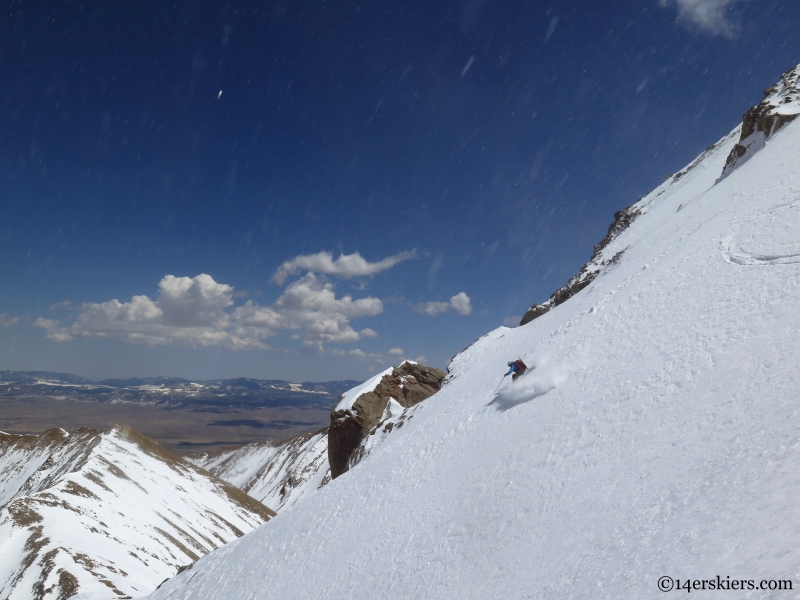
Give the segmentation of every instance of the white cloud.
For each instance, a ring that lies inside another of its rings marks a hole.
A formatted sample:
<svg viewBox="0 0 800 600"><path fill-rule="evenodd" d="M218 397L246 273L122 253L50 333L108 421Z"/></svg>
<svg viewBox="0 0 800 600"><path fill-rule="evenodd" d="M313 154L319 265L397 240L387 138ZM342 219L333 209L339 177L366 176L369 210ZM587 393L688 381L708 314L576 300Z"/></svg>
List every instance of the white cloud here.
<svg viewBox="0 0 800 600"><path fill-rule="evenodd" d="M72 310L74 307L72 301L63 301L54 304L50 306L50 312L54 312L58 310Z"/></svg>
<svg viewBox="0 0 800 600"><path fill-rule="evenodd" d="M727 8L739 0L659 0L659 4L665 7L674 3L678 6L679 18L687 20L694 25L713 34L719 34L731 37L736 33L736 26L728 19Z"/></svg>
<svg viewBox="0 0 800 600"><path fill-rule="evenodd" d="M470 299L465 292L461 292L453 297L452 296L449 303L454 311L461 315L468 315L472 312L472 308Z"/></svg>
<svg viewBox="0 0 800 600"><path fill-rule="evenodd" d="M355 350L350 350L347 354L361 358L365 358L374 359L378 363L383 364L382 355L379 353L366 353L360 349L353 349Z"/></svg>
<svg viewBox="0 0 800 600"><path fill-rule="evenodd" d="M450 307L449 303L445 302L428 302L419 304L416 308L417 311L431 316L447 311Z"/></svg>
<svg viewBox="0 0 800 600"><path fill-rule="evenodd" d="M191 326L215 326L223 323L229 318L224 310L233 304L233 288L228 285L216 283L210 275L202 274L193 278L183 277L165 276L159 284L158 308L162 311L165 319L171 325L184 327Z"/></svg>
<svg viewBox="0 0 800 600"><path fill-rule="evenodd" d="M347 278L358 276L370 276L388 269L403 261L416 257L416 251L412 250L394 255L377 262L370 262L365 259L357 252L349 255L341 254L335 261L331 252L321 252L310 255L301 255L283 263L276 271L270 281L278 285L284 285L288 277L297 273L302 270Z"/></svg>
<svg viewBox="0 0 800 600"><path fill-rule="evenodd" d="M19 317L13 317L3 312L0 316L0 326L9 327L19 322Z"/></svg>
<svg viewBox="0 0 800 600"><path fill-rule="evenodd" d="M392 348L388 351L390 355L402 356L404 355L404 351L400 348Z"/></svg>
<svg viewBox="0 0 800 600"><path fill-rule="evenodd" d="M322 350L324 343L355 342L378 335L374 330L367 328L357 331L350 324L351 320L383 313L383 305L380 299L368 297L355 300L349 295L337 298L332 284L310 273L288 286L272 306L261 306L250 300L233 310L234 288L215 282L211 276L202 274L193 278L165 276L159 284L159 293L155 301L144 295L135 296L128 302L112 300L84 305L72 323L65 325L54 319L39 318L32 324L45 330L48 338L57 341L68 341L80 337L112 339L130 343L153 345L179 345L189 347L268 348L262 341L282 330L294 331L293 337L303 340L304 345Z"/></svg>
<svg viewBox="0 0 800 600"><path fill-rule="evenodd" d="M380 299L371 297L353 300L348 294L337 300L332 284L321 279L312 273L308 273L301 279L289 285L274 304L273 309L283 320L282 327L289 329L304 329L303 344L321 349L324 342L356 342L366 338L374 337L378 334L372 328L355 331L349 324L350 320L368 316L375 316L383 312L383 304Z"/></svg>
<svg viewBox="0 0 800 600"><path fill-rule="evenodd" d="M510 327L518 327L522 317L518 316L508 316L503 321L503 325Z"/></svg>
<svg viewBox="0 0 800 600"><path fill-rule="evenodd" d="M58 321L52 319L42 318L37 318L32 324L33 326L43 328L46 332L46 337L51 340L61 342L70 341L73 339L66 328L62 327Z"/></svg>
<svg viewBox="0 0 800 600"><path fill-rule="evenodd" d="M461 315L468 315L472 313L472 308L470 299L466 293L460 292L452 297L448 302L427 302L419 304L415 308L418 312L432 316L436 315L451 309Z"/></svg>

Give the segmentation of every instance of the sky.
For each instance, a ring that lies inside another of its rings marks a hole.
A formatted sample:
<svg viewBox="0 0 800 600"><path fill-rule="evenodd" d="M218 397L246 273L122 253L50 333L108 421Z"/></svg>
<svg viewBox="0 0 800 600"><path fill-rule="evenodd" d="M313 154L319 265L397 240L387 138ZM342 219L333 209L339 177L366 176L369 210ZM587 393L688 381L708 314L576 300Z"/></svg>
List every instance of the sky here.
<svg viewBox="0 0 800 600"><path fill-rule="evenodd" d="M0 369L70 372L94 379L164 375L192 378L247 377L313 381L363 378L407 358L445 369L450 357L498 325L514 326L531 303L544 301L586 262L618 210L630 205L740 123L742 115L781 74L800 62L800 3L764 0L453 1L385 3L309 0L254 2L7 2L0 32Z"/></svg>

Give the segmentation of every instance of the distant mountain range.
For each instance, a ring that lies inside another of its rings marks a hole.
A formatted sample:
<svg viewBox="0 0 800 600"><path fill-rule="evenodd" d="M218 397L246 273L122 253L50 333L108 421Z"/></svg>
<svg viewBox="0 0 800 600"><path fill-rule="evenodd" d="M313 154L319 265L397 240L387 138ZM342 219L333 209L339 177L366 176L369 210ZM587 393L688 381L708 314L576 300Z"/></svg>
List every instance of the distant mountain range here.
<svg viewBox="0 0 800 600"><path fill-rule="evenodd" d="M195 381L171 377L161 377L122 379L110 379L96 382L71 374L37 371L0 371L0 398L31 399L41 398L75 400L89 402L116 403L155 404L177 407L213 408L218 407L279 407L330 408L337 403L340 395L358 384L355 380L295 383L282 380L261 380L244 378Z"/></svg>

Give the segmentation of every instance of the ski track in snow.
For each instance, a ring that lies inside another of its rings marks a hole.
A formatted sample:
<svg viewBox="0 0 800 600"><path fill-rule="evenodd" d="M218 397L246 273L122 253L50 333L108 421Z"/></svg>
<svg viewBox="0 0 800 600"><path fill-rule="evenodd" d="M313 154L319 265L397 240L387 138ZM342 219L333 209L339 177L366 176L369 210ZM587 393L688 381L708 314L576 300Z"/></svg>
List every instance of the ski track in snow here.
<svg viewBox="0 0 800 600"><path fill-rule="evenodd" d="M800 320L800 278L792 265L772 262L773 268L745 268L732 257L757 262L794 259L800 213L796 207L800 169L800 122L787 124L763 149L715 185L736 136L731 134L679 178L669 180L642 200L643 214L609 246L609 255L626 248L620 260L573 298L523 327L492 331L455 358L443 390L409 412L410 417L354 469L250 534L214 552L152 594L150 599L295 598L585 598L595 600L663 597L656 584L660 576L709 580L717 575L751 579L791 579L800 586L800 518L796 501L800 490L800 351L796 342ZM508 361L519 356L535 370L494 393ZM788 598L792 592L703 592L702 598Z"/></svg>
<svg viewBox="0 0 800 600"><path fill-rule="evenodd" d="M780 265L800 263L800 221L797 216L800 208L796 202L777 206L770 210L753 215L738 226L743 230L727 238L723 244L723 257L729 262L741 265ZM800 198L800 193L795 189L790 195Z"/></svg>

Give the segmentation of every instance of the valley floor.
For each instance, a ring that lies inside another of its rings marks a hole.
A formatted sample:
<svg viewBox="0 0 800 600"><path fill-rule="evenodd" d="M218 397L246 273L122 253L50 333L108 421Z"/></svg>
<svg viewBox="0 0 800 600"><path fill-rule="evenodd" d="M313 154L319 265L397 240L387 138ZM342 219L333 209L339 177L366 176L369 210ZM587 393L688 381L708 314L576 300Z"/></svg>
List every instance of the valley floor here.
<svg viewBox="0 0 800 600"><path fill-rule="evenodd" d="M38 434L57 426L72 432L82 426L103 430L115 424L124 424L142 432L172 452L182 454L213 451L229 446L269 440L277 441L326 426L329 422L330 410L291 408L216 408L212 409L170 408L165 406L128 403L93 403L70 400L2 398L0 402L0 431L18 434Z"/></svg>

